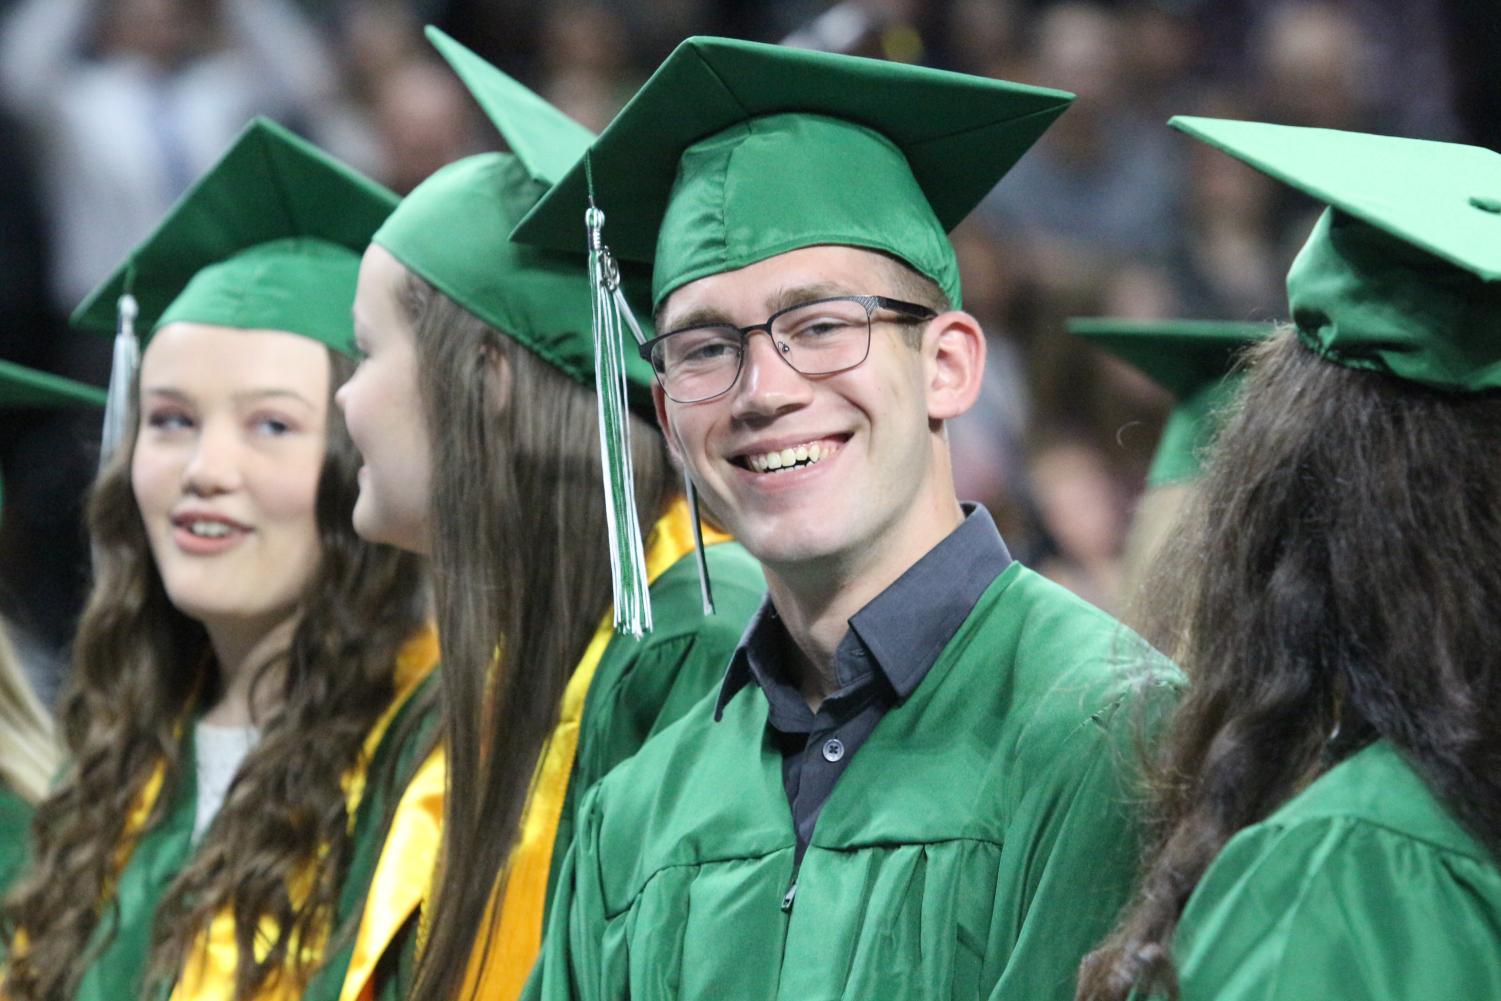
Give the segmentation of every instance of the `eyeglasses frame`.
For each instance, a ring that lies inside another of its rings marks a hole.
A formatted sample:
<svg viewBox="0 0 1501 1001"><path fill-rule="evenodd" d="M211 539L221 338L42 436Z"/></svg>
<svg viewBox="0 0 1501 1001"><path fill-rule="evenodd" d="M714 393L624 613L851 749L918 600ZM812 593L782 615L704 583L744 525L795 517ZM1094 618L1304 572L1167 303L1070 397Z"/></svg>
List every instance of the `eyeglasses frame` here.
<svg viewBox="0 0 1501 1001"><path fill-rule="evenodd" d="M871 326L876 322L874 311L882 308L905 314L904 319L880 321L896 323L924 323L937 317L939 313L924 305L878 295L842 295L821 298L793 304L778 310L762 323L740 327L729 323L692 325L660 334L639 344L638 349L642 358L649 364L664 394L674 402L684 405L708 402L729 393L735 386L743 369L750 335L759 331L765 333L777 349L777 355L794 371L803 376L821 377L849 371L861 365L869 356ZM867 313L867 336L865 352L859 360L841 368L824 372L808 373L799 369L787 358L787 348L772 337L771 329L776 320L787 313L826 303L850 300L863 306ZM705 329L735 330L740 339L736 372L725 389L713 395L693 400L678 400L667 391L663 375L652 362L652 352L657 344L680 333Z"/></svg>

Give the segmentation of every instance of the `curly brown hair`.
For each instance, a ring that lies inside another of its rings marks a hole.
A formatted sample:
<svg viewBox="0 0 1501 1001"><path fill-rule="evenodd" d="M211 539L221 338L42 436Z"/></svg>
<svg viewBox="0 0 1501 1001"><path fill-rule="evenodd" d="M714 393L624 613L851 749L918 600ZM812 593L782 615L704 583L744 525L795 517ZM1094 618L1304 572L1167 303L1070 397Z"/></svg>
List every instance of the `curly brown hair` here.
<svg viewBox="0 0 1501 1001"><path fill-rule="evenodd" d="M1152 833L1141 886L1114 933L1082 966L1077 998L1120 1001L1133 991L1178 996L1170 948L1183 908L1214 858L1237 831L1262 820L1336 763L1379 738L1394 745L1454 814L1501 860L1501 690L1495 652L1501 645L1501 504L1501 397L1446 395L1381 374L1327 363L1286 330L1250 351L1248 383L1222 431L1197 498L1154 571L1154 640L1188 671L1192 686L1153 756Z"/></svg>
<svg viewBox="0 0 1501 1001"><path fill-rule="evenodd" d="M147 979L170 982L180 973L192 944L222 908L234 913L239 956L235 997L242 1000L289 963L294 977L309 977L300 943L319 942L326 933L351 854L341 776L359 761L365 736L393 698L393 673L399 649L423 624L426 608L423 568L419 558L362 541L351 528L359 461L331 395L352 370L350 361L331 351L327 445L315 500L320 559L300 604L300 618L285 653L261 669L255 682L278 685L280 699L261 724L264 736L242 765L218 815L190 862L171 884L156 917ZM165 765L164 790L177 789L182 728L194 710L195 691L214 684L211 649L203 626L173 608L154 563L131 485L133 432L96 479L88 504L88 526L95 553L95 582L81 621L59 724L71 761L54 791L38 808L33 829L36 850L28 877L8 896L0 916L7 939L23 927L30 944L11 959L2 990L13 1001L41 1001L71 996L88 962L89 944L116 871L115 856L131 806L158 764ZM263 958L257 960L253 936L265 916L281 931ZM148 828L164 821L171 797L162 795L147 822ZM288 888L300 874L307 895L294 900Z"/></svg>

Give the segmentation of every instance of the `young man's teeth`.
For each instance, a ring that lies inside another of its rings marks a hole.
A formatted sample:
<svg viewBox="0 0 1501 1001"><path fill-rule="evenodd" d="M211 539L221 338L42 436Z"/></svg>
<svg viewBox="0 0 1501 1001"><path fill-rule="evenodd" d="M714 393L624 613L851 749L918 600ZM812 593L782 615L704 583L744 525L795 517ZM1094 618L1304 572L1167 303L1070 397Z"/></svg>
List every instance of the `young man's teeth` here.
<svg viewBox="0 0 1501 1001"><path fill-rule="evenodd" d="M225 537L231 533L231 528L223 523L208 521L194 521L189 524L189 531L196 536L215 538Z"/></svg>
<svg viewBox="0 0 1501 1001"><path fill-rule="evenodd" d="M815 442L748 457L747 463L755 472L768 472L792 467L800 463L813 464L833 453L833 449Z"/></svg>

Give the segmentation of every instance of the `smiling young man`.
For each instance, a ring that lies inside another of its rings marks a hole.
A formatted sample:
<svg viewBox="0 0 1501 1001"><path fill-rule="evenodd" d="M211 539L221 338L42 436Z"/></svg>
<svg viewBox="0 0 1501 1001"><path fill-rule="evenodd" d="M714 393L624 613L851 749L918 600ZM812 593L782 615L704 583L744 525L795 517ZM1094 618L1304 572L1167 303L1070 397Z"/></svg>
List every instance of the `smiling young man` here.
<svg viewBox="0 0 1501 1001"><path fill-rule="evenodd" d="M1013 562L987 513L956 498L944 424L974 403L984 367L984 331L961 309L951 229L1069 103L1069 95L962 75L719 39L691 39L676 51L578 165L518 228L517 239L562 247L579 231L588 199L605 212L604 239L622 257L653 261L658 336L642 347L657 371L657 416L706 501L764 567L770 595L732 659L721 689L599 784L586 800L529 996L551 999L792 999L1071 998L1077 963L1107 928L1129 891L1137 851L1125 766L1133 708L1136 679L1165 694L1173 670L1112 619Z"/></svg>

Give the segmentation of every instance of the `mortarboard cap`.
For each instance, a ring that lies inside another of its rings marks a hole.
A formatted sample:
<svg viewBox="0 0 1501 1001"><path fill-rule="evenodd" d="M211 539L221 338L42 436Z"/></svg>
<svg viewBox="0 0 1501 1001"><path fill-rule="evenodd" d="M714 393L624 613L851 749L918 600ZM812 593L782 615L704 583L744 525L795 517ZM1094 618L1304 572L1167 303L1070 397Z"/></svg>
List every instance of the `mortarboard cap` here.
<svg viewBox="0 0 1501 1001"><path fill-rule="evenodd" d="M1105 318L1076 318L1068 320L1067 329L1133 365L1175 396L1175 404L1166 421L1148 475L1149 487L1196 479L1202 471L1202 459L1218 431L1221 415L1240 387L1241 378L1236 369L1241 351L1249 344L1272 333L1271 323L1185 320L1132 320Z"/></svg>
<svg viewBox="0 0 1501 1001"><path fill-rule="evenodd" d="M519 342L581 384L595 387L594 344L591 325L591 297L582 240L573 241L566 254L512 243L508 234L546 191L586 150L594 135L491 64L434 27L426 32L503 136L513 153L479 153L443 167L408 194L372 238L403 264L474 315ZM651 367L631 350L626 361L632 407L645 415L653 415ZM634 287L644 300L645 274L638 268ZM573 228L583 234L581 212Z"/></svg>
<svg viewBox="0 0 1501 1001"><path fill-rule="evenodd" d="M0 408L49 408L75 406L103 406L106 395L104 389L0 359Z"/></svg>
<svg viewBox="0 0 1501 1001"><path fill-rule="evenodd" d="M442 168L407 195L372 239L401 263L464 308L597 394L603 483L611 559L614 620L617 629L638 636L651 628L651 612L630 455L628 405L644 415L653 416L651 367L635 351L625 352L617 327L609 340L595 321L595 294L586 244L578 240L556 251L511 242L509 233L561 175L587 150L594 135L495 67L436 28L427 27L427 36L463 81L513 151L471 156ZM637 267L634 277L623 270L609 291L624 301L633 289L645 299L645 270ZM575 229L582 232L582 214L575 218Z"/></svg>
<svg viewBox="0 0 1501 1001"><path fill-rule="evenodd" d="M1073 100L1068 93L927 68L722 38L696 37L682 42L592 146L587 161L575 164L513 234L523 242L561 250L581 247L580 221L591 199L605 214L604 237L618 259L653 263L652 298L656 306L673 290L700 277L733 270L793 249L822 244L852 245L891 253L937 283L956 307L960 301L958 266L946 233L961 221Z"/></svg>
<svg viewBox="0 0 1501 1001"><path fill-rule="evenodd" d="M279 330L308 336L346 354L353 354L352 305L360 258L371 236L397 201L392 193L271 121L252 120L216 164L184 194L157 228L73 314L74 325L99 332L115 332L117 302L126 294L134 296L144 340L167 323L186 321L249 329Z"/></svg>
<svg viewBox="0 0 1501 1001"><path fill-rule="evenodd" d="M104 407L107 393L100 388L0 359L0 409L21 408Z"/></svg>
<svg viewBox="0 0 1501 1001"><path fill-rule="evenodd" d="M1501 339L1495 335L1495 318L1501 310L1501 154L1475 146L1341 131L1179 116L1172 126L1329 205L1291 267L1287 283L1292 320L1303 342L1331 362L1385 373L1441 391L1470 393L1501 388Z"/></svg>

